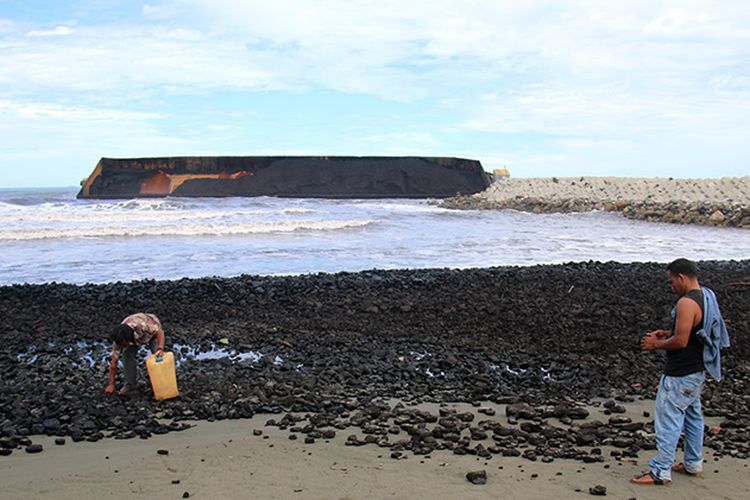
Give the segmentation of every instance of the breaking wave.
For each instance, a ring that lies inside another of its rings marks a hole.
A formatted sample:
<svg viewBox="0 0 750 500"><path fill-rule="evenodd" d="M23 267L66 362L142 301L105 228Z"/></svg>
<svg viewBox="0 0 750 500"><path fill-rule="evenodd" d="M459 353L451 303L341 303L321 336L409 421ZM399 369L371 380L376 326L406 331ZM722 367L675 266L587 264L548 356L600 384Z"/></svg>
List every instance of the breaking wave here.
<svg viewBox="0 0 750 500"><path fill-rule="evenodd" d="M217 224L206 223L190 224L160 224L148 226L92 226L65 228L32 228L0 229L0 240L30 240L76 238L134 237L153 236L235 236L271 233L288 233L302 231L333 231L364 227L375 222L371 220L328 220L324 221L271 221L230 224L225 223Z"/></svg>

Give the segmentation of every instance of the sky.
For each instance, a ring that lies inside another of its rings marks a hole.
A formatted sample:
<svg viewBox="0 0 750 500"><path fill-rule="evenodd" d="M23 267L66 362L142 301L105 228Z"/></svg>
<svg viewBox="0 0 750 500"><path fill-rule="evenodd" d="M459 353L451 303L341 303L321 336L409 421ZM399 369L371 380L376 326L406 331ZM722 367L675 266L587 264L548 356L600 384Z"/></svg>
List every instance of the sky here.
<svg viewBox="0 0 750 500"><path fill-rule="evenodd" d="M452 0L155 0L150 2L103 0L0 0L0 188L74 186L92 171L99 158L195 155L411 155L460 157L480 160L486 170L505 167L517 177L581 176L712 177L749 175L750 163L750 3L745 0L702 1Z"/></svg>

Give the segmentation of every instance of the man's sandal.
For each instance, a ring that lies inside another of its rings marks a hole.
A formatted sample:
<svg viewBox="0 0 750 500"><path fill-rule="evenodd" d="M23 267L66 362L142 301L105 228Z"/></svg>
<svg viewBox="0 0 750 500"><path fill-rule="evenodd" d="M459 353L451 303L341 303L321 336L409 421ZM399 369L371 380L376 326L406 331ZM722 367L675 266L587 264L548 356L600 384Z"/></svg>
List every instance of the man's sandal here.
<svg viewBox="0 0 750 500"><path fill-rule="evenodd" d="M640 475L636 476L630 478L630 482L635 484L644 485L671 486L671 480L662 480L657 477L653 472L649 471L650 472L645 472Z"/></svg>
<svg viewBox="0 0 750 500"><path fill-rule="evenodd" d="M678 473L687 475L689 476L702 478L704 475L703 471L692 472L688 471L683 463L679 463L672 466L671 470Z"/></svg>

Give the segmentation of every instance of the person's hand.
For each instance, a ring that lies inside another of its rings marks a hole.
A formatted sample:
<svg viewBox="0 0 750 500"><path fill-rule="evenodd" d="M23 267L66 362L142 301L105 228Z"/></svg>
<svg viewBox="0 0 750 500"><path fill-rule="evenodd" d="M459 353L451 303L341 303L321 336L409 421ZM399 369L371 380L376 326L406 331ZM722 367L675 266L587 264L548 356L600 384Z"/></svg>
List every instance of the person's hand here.
<svg viewBox="0 0 750 500"><path fill-rule="evenodd" d="M113 384L108 384L105 389L105 393L109 395L113 394L115 389L115 385Z"/></svg>
<svg viewBox="0 0 750 500"><path fill-rule="evenodd" d="M668 330L657 330L651 333L655 334L656 338L662 340L668 338L671 334L672 332Z"/></svg>
<svg viewBox="0 0 750 500"><path fill-rule="evenodd" d="M163 356L163 349L157 349L155 353L155 357L158 358L162 358Z"/></svg>
<svg viewBox="0 0 750 500"><path fill-rule="evenodd" d="M641 340L641 348L644 350L654 350L657 348L658 334L657 332L650 332L644 336Z"/></svg>

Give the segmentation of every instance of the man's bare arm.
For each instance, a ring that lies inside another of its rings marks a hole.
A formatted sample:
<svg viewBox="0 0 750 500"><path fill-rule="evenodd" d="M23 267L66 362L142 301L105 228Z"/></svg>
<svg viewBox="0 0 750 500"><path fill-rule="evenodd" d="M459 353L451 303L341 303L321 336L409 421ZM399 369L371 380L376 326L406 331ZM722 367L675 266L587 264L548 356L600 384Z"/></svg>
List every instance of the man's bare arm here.
<svg viewBox="0 0 750 500"><path fill-rule="evenodd" d="M682 349L686 347L690 337L690 333L700 312L700 308L696 302L690 299L683 297L678 301L674 333L671 337L665 339L659 338L658 332L652 332L642 339L641 345L644 350L663 350L670 351Z"/></svg>
<svg viewBox="0 0 750 500"><path fill-rule="evenodd" d="M156 332L155 336L157 341L157 349L156 353L158 357L159 356L163 353L165 342L165 336L164 332L161 329Z"/></svg>

